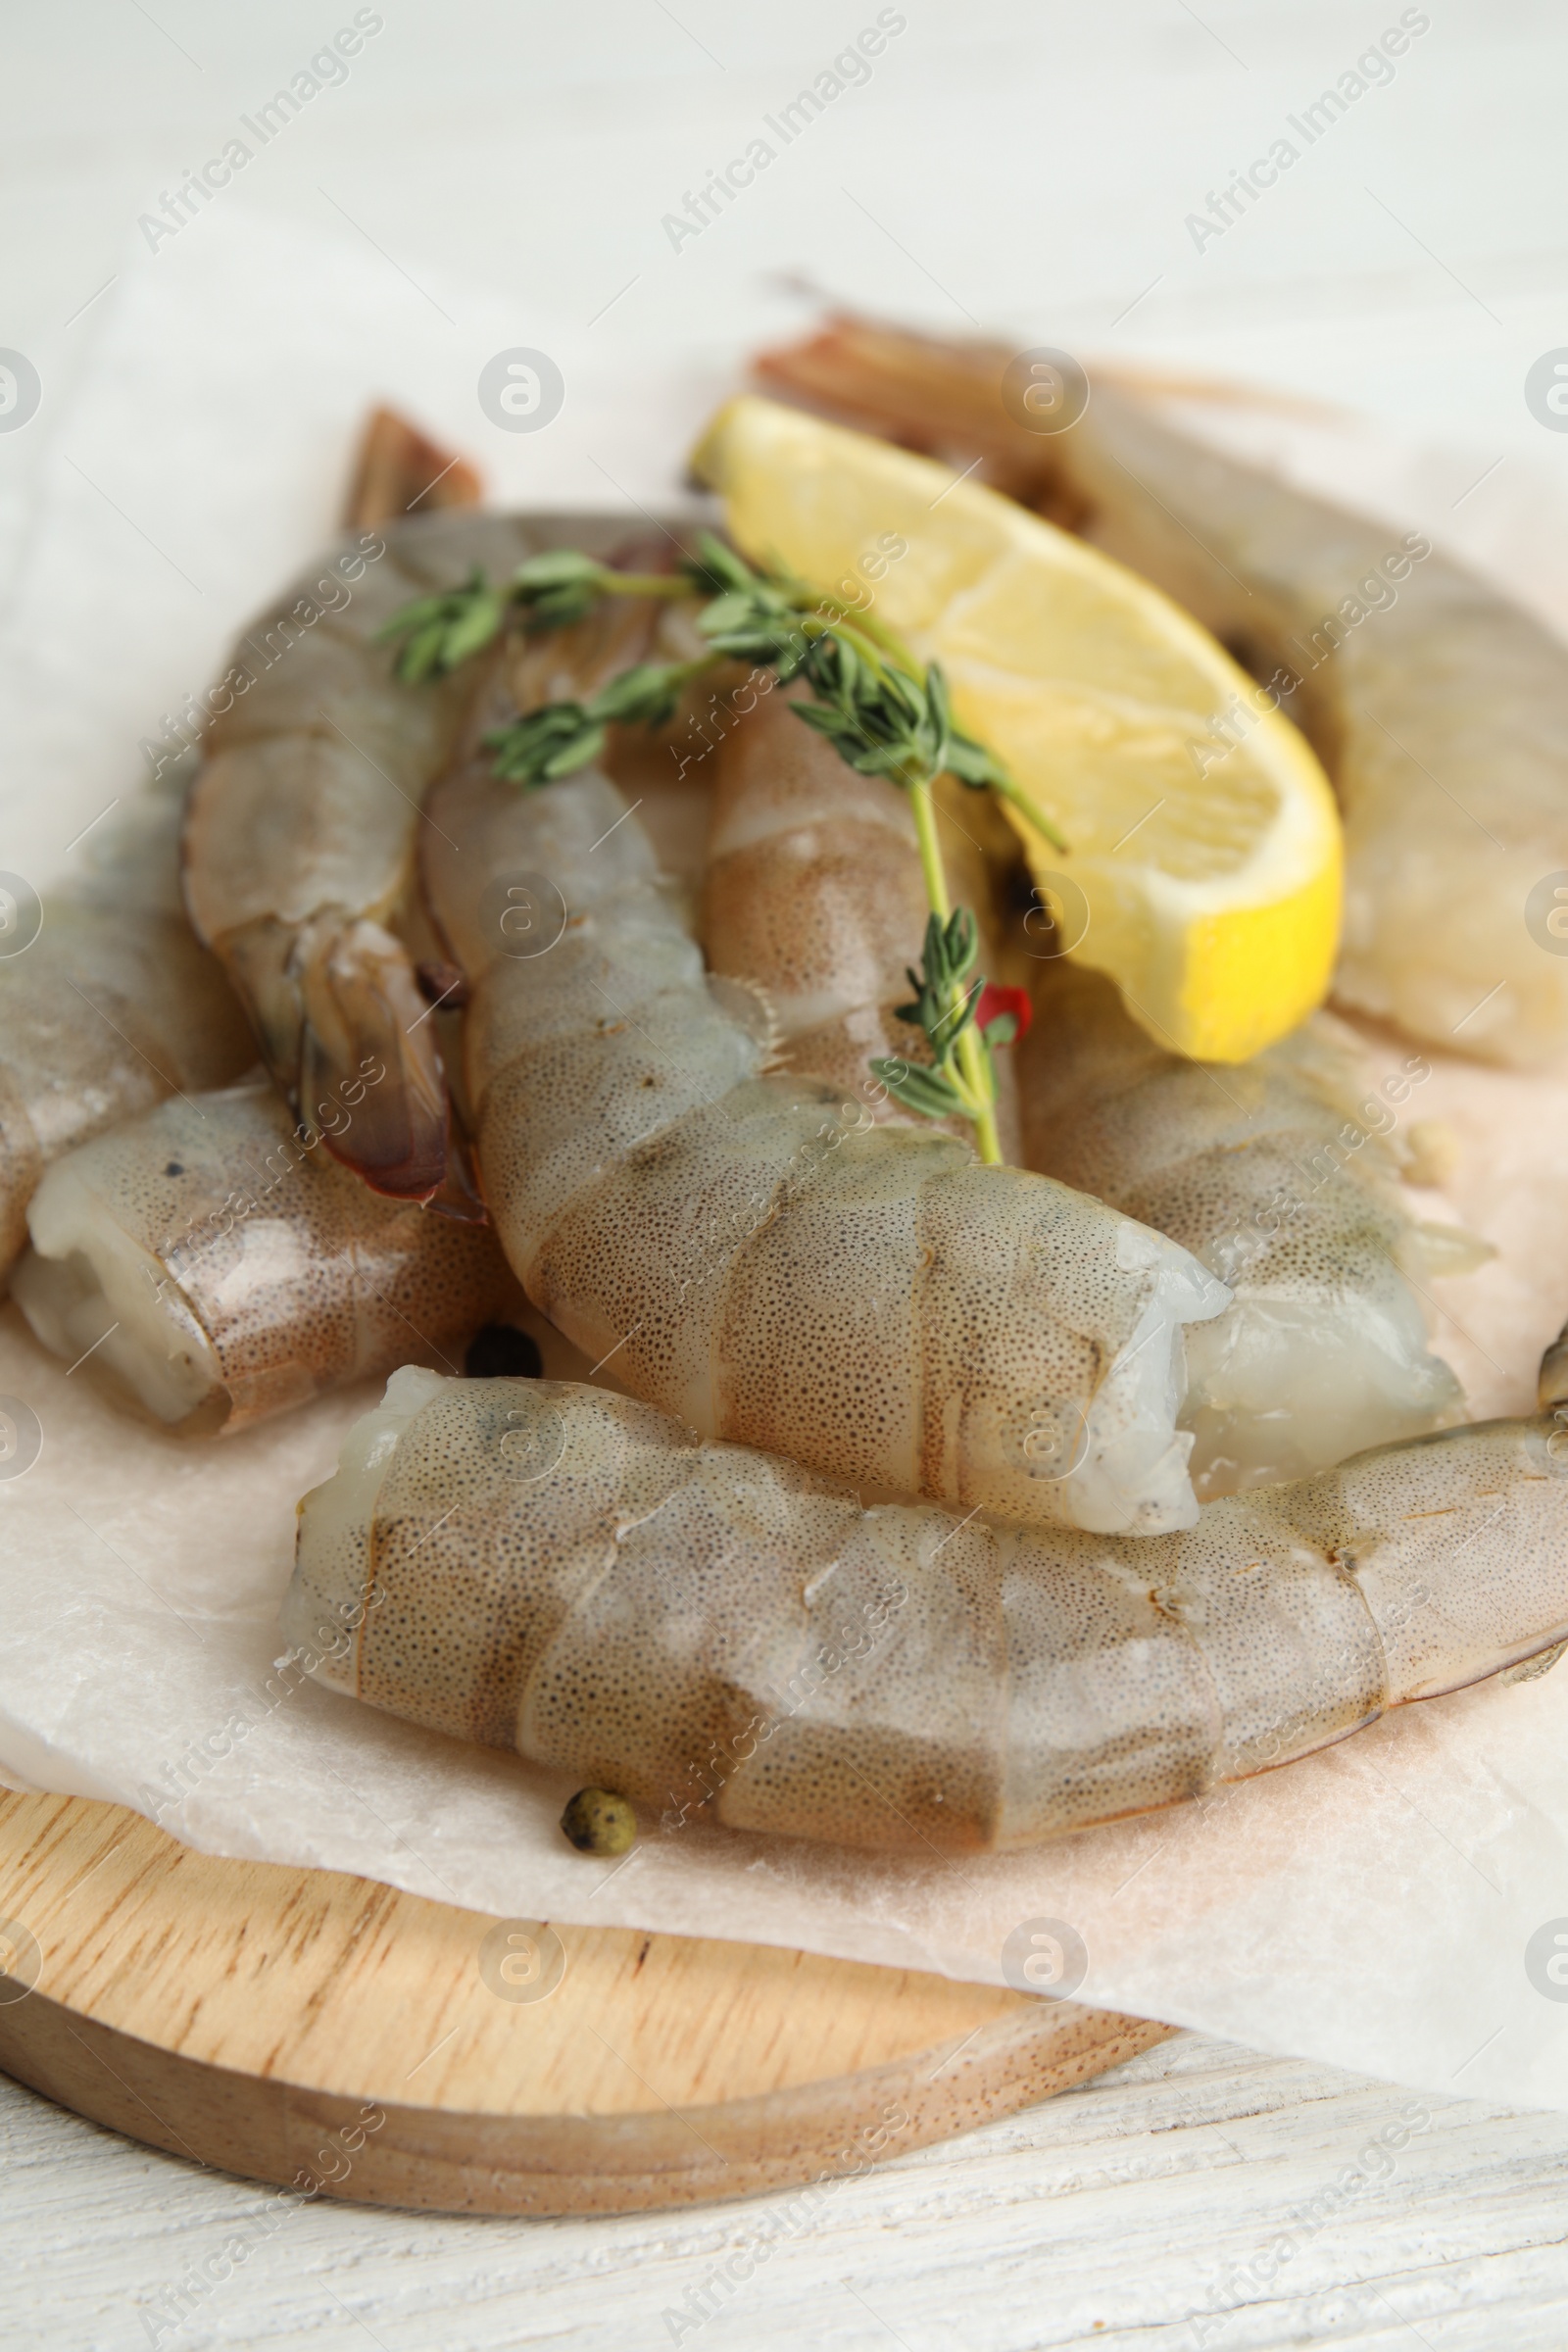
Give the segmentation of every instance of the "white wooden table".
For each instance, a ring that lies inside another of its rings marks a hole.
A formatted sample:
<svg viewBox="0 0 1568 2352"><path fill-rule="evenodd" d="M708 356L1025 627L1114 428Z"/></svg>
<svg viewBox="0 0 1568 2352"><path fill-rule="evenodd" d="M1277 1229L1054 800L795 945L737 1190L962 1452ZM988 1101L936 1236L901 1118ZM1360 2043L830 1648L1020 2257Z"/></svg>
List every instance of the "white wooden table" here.
<svg viewBox="0 0 1568 2352"><path fill-rule="evenodd" d="M704 2294L705 2285L769 2209L766 2202L612 2220L455 2220L319 2205L299 2209L221 2284L186 2301L186 2323L154 2337L169 2292L264 2210L262 2191L115 2138L0 2079L0 2307L6 2343L57 2352L136 2352L153 2340L185 2352L239 2345L382 2346L384 2352L639 2352L668 2345L831 2347L840 2352L1006 2352L1091 2344L1119 2352L1257 2352L1260 2347L1334 2345L1336 2352L1560 2352L1568 2333L1568 2117L1509 2115L1472 2102L1424 2099L1300 2062L1264 2058L1186 2035L1030 2112L834 2187L810 2222L742 2283Z"/></svg>
<svg viewBox="0 0 1568 2352"><path fill-rule="evenodd" d="M713 350L782 328L773 275L803 269L836 296L947 326L1052 327L1053 339L1288 382L1500 457L1477 499L1507 495L1511 462L1568 467L1568 437L1543 432L1521 395L1529 364L1568 338L1561 299L1560 114L1568 26L1552 0L1436 0L1397 64L1224 236L1197 239L1187 221L1401 16L1398 0L1122 0L1113 12L1059 0L906 0L906 29L746 202L672 254L661 217L878 15L870 0L798 0L788 12L704 0L603 0L589 21L539 0L390 0L350 73L246 172L244 203L278 219L364 236L369 266L508 284L575 317L612 296L619 344ZM6 2343L65 2352L164 2345L378 2344L387 2352L527 2346L807 2345L934 2352L1091 2343L1123 2347L1559 2347L1568 2342L1568 2121L1411 2095L1189 2036L1030 2114L837 2187L815 2221L697 2328L673 2322L748 2226L747 2208L597 2222L463 2222L319 2206L301 2212L160 2336L157 2300L244 2224L257 2192L113 2138L0 2080L0 2327ZM12 12L0 94L0 214L8 262L0 344L25 351L54 390L67 385L138 219L355 14L299 0L239 12L209 0L81 0L70 11ZM0 433L0 521L21 513L41 441Z"/></svg>

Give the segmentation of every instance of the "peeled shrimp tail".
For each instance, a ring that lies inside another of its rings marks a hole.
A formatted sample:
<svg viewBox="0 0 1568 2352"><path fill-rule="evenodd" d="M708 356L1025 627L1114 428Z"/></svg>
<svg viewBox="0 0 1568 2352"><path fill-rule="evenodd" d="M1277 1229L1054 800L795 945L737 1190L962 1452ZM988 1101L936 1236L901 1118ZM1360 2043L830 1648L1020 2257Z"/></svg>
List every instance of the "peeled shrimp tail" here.
<svg viewBox="0 0 1568 2352"><path fill-rule="evenodd" d="M44 899L42 931L0 966L0 1282L25 1241L25 1207L46 1168L65 1152L174 1092L198 1092L235 1078L254 1057L242 1013L213 959L200 948L179 908L176 884L179 803L171 795L163 805L138 803L103 852L95 870L74 892Z"/></svg>
<svg viewBox="0 0 1568 2352"><path fill-rule="evenodd" d="M518 1294L489 1229L424 1212L416 1203L380 1199L322 1151L320 1132L297 1128L270 1086L258 1083L169 1102L55 1161L28 1211L33 1245L16 1270L14 1293L39 1340L124 1404L186 1433L231 1433L343 1384L413 1362L458 1369L466 1343L485 1320L507 1318ZM369 1109L376 1087L362 1080L336 1117L348 1123Z"/></svg>
<svg viewBox="0 0 1568 2352"><path fill-rule="evenodd" d="M1550 1650L1568 1632L1568 1463L1553 1420L1494 1422L1366 1453L1314 1481L1211 1504L1191 1532L1139 1542L1016 1529L917 1504L862 1508L853 1490L776 1458L708 1442L643 1404L561 1382L452 1382L405 1371L348 1439L336 1477L305 1497L284 1631L319 1679L396 1715L682 1813L702 1804L724 1825L870 1847L1009 1848L1174 1802L1322 1747L1397 1704L1454 1689Z"/></svg>
<svg viewBox="0 0 1568 2352"><path fill-rule="evenodd" d="M1463 1405L1458 1381L1430 1348L1419 1290L1427 1248L1446 1246L1451 1263L1470 1237L1416 1225L1396 1195L1398 1111L1430 1069L1422 1055L1401 1054L1375 1084L1353 1038L1325 1015L1247 1064L1216 1069L1163 1053L1126 1013L1110 981L1057 960L1041 967L1034 1023L1017 1055L1028 1164L1088 1190L1180 1241L1233 1292L1226 1313L1190 1334L1184 1424L1197 1433L1192 1471L1200 1498L1309 1473L1370 1444L1386 1444L1456 1418Z"/></svg>

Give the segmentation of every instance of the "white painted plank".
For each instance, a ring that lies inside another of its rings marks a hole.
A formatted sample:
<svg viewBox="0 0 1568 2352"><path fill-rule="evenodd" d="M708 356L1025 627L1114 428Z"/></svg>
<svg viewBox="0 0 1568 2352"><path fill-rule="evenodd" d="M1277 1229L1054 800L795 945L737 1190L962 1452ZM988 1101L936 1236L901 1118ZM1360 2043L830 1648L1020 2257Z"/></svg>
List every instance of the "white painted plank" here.
<svg viewBox="0 0 1568 2352"><path fill-rule="evenodd" d="M1493 2346L1557 2352L1568 2339L1568 2117L1509 2114L1466 2101L1418 2101L1403 2091L1188 2035L1040 2108L833 2188L811 2222L678 2335L707 2352L756 2352L819 2343L849 2352L1022 2352L1091 2344L1125 2352L1274 2352L1274 2347L1331 2344L1345 2352L1490 2352ZM283 2227L157 2340L177 2352L304 2341L331 2352L373 2341L387 2352L629 2352L670 2344L718 2265L762 2229L781 2199L685 2213L548 2222L451 2219L322 2205L292 2211ZM58 2352L129 2352L150 2342L156 2301L262 2209L256 2189L117 2139L0 2080L5 2186L0 2231L6 2340Z"/></svg>

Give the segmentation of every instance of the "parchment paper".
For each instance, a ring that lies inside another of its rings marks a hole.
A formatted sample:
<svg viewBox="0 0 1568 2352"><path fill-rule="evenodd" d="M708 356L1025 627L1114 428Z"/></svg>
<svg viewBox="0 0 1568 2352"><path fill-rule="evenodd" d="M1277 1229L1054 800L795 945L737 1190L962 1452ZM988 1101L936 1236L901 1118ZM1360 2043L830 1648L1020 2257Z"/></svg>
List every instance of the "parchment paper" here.
<svg viewBox="0 0 1568 2352"><path fill-rule="evenodd" d="M1538 1988L1525 1967L1529 1938L1568 1912L1568 1671L1409 1709L1325 1754L1188 1807L1004 1860L890 1860L687 1828L650 1835L614 1868L571 1854L555 1828L566 1786L271 1674L299 1494L329 1472L341 1435L369 1397L351 1394L225 1444L184 1446L118 1417L34 1347L14 1307L0 1312L0 1386L38 1414L44 1447L25 1476L0 1481L0 1771L33 1786L127 1802L204 1849L352 1870L496 1915L620 1924L785 1944L1000 1984L1005 1938L1030 1921L1066 1922L1088 1949L1080 1997L1444 2092L1568 2107L1568 2004ZM0 864L44 884L67 864L66 842L136 775L136 743L211 670L231 625L324 536L359 416L369 398L390 394L482 461L501 498L609 505L668 500L689 433L740 355L645 355L628 404L623 357L573 346L558 324L442 286L442 320L347 248L294 244L231 209L176 247L128 266L105 306L96 360L54 432L0 687ZM1439 1333L1479 1415L1527 1408L1540 1350L1568 1313L1568 1077L1527 1079L1443 1060L1408 1110L1448 1125L1460 1149L1448 1201L1501 1252L1476 1277L1433 1286ZM1428 463L1323 427L1299 435L1271 417L1273 451L1460 545L1451 506L1462 454ZM568 353L571 397L548 432L509 437L477 416L473 379L495 349L555 337ZM1550 612L1563 588L1538 498L1517 534L1515 585ZM1409 1047L1369 1032L1375 1071ZM1507 544L1472 551L1507 569Z"/></svg>

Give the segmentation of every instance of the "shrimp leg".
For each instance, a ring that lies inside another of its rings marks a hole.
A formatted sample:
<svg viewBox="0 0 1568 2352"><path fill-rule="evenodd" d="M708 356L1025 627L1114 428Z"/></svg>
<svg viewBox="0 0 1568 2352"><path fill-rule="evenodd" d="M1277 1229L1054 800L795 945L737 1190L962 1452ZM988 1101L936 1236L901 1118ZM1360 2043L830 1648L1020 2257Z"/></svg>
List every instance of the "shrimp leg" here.
<svg viewBox="0 0 1568 2352"><path fill-rule="evenodd" d="M455 1382L408 1369L346 1440L337 1475L305 1497L283 1630L321 1681L420 1725L503 1748L654 1807L705 1805L724 1825L862 1846L1004 1850L1169 1804L1320 1749L1401 1703L1445 1692L1548 1653L1568 1636L1568 1433L1551 1417L1470 1426L1363 1453L1313 1480L1210 1503L1192 1530L1140 1541L1019 1529L920 1504L864 1508L853 1489L780 1459L709 1441L641 1402L560 1382Z"/></svg>

